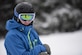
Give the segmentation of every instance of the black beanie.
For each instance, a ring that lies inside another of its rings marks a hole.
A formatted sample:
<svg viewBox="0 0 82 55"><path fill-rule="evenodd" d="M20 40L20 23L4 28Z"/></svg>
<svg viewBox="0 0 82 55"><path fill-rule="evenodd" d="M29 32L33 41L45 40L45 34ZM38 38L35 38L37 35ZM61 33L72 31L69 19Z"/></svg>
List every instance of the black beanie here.
<svg viewBox="0 0 82 55"><path fill-rule="evenodd" d="M17 18L18 16L18 14L23 13L34 13L34 9L32 5L33 4L31 4L27 2L22 2L18 4L17 4L15 8L14 9L14 14Z"/></svg>
<svg viewBox="0 0 82 55"><path fill-rule="evenodd" d="M19 18L18 20L18 15L21 13L34 13L34 9L32 5L33 4L31 4L27 2L22 2L18 4L17 4L14 9L14 18L17 22L21 23L19 20L18 22ZM31 26L33 23L34 22L31 22Z"/></svg>

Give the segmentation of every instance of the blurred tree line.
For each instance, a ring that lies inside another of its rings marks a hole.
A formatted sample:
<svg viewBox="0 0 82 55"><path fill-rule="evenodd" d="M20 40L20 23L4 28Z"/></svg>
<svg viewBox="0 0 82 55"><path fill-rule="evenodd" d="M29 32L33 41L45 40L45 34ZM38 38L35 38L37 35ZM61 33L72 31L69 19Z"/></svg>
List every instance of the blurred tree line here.
<svg viewBox="0 0 82 55"><path fill-rule="evenodd" d="M82 5L82 0L60 0L62 1L58 0L0 0L0 36L5 36L5 35L7 31L5 29L6 21L11 18L12 18L13 14L13 10L15 6L17 3L26 1L32 3L35 9L36 13L36 18L34 22L34 26L38 33L41 34L49 34L57 31L62 32L71 32L82 29L82 8L81 3Z"/></svg>
<svg viewBox="0 0 82 55"><path fill-rule="evenodd" d="M5 35L7 31L5 29L5 25L7 20L12 17L13 13L13 8L16 2L14 1L16 0L0 0L0 38L1 36L5 36Z"/></svg>

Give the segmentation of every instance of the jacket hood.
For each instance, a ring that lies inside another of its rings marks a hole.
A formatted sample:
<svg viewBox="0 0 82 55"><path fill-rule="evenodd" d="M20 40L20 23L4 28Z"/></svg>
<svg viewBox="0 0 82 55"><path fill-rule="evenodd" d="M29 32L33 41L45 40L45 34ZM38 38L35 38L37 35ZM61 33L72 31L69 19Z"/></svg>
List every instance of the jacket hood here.
<svg viewBox="0 0 82 55"><path fill-rule="evenodd" d="M7 21L6 25L6 29L9 30L14 29L20 26L14 19L11 19Z"/></svg>
<svg viewBox="0 0 82 55"><path fill-rule="evenodd" d="M12 29L28 29L32 27L32 25L26 26L23 25L17 22L13 19L9 19L11 20L8 20L6 24L6 28L8 31Z"/></svg>

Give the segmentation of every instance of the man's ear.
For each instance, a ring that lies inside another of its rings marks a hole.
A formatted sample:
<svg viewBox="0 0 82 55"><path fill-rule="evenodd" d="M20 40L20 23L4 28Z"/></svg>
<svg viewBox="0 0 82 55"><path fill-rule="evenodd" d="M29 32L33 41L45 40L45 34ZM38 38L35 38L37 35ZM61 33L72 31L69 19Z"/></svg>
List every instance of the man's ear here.
<svg viewBox="0 0 82 55"><path fill-rule="evenodd" d="M17 22L19 22L20 21L17 17Z"/></svg>

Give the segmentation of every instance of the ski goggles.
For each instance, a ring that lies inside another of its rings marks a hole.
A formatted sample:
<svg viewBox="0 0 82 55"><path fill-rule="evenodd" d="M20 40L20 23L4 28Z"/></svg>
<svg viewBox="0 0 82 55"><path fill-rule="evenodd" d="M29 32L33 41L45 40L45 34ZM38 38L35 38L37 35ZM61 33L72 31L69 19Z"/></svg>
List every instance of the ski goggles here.
<svg viewBox="0 0 82 55"><path fill-rule="evenodd" d="M19 14L19 19L20 19L24 21L33 21L35 17L35 13L23 13Z"/></svg>

